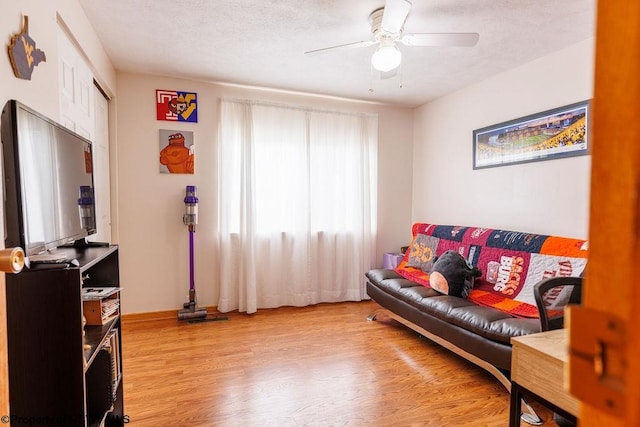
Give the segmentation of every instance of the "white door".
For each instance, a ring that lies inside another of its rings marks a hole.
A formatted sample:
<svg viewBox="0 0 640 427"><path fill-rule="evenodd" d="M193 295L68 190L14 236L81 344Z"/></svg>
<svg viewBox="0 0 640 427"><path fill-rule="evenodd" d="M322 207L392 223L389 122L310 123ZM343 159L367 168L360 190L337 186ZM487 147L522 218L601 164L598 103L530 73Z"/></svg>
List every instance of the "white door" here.
<svg viewBox="0 0 640 427"><path fill-rule="evenodd" d="M79 52L63 30L59 28L58 33L59 65L59 85L60 119L61 124L89 140L94 141L95 120L94 93L93 75Z"/></svg>
<svg viewBox="0 0 640 427"><path fill-rule="evenodd" d="M97 233L86 240L105 242L111 242L110 192L109 143L108 118L108 101L94 83L94 76L79 50L62 29L58 27L59 72L60 123L84 137L92 141L94 182L94 196L96 203L96 219Z"/></svg>
<svg viewBox="0 0 640 427"><path fill-rule="evenodd" d="M109 144L108 111L108 101L103 95L98 88L94 86L95 112L95 139L93 142L93 155L95 190L96 216L97 233L89 238L90 241L105 242L111 242L110 188L110 167Z"/></svg>

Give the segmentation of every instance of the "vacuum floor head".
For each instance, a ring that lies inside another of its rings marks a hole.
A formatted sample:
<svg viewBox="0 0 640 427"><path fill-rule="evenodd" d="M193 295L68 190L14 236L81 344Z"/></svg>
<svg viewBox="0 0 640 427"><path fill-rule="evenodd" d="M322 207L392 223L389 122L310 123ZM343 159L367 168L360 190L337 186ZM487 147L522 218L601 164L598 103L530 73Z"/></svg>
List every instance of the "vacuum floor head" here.
<svg viewBox="0 0 640 427"><path fill-rule="evenodd" d="M207 312L206 308L188 308L184 309L178 311L178 320L189 320L207 318Z"/></svg>

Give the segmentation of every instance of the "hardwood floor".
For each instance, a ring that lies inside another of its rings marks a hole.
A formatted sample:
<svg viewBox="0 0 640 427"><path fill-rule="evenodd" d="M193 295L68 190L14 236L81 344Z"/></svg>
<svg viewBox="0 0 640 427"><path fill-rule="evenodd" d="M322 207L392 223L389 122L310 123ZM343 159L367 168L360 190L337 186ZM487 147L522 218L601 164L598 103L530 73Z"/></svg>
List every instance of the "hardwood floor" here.
<svg viewBox="0 0 640 427"><path fill-rule="evenodd" d="M133 426L436 426L507 426L509 413L509 395L496 379L481 369L391 320L366 321L366 316L379 307L373 302L324 304L303 308L284 308L260 311L253 315L231 313L227 322L179 323L175 318L138 322L125 319L123 323L124 385L125 412ZM550 412L534 404L537 411L545 420L545 426L555 426Z"/></svg>

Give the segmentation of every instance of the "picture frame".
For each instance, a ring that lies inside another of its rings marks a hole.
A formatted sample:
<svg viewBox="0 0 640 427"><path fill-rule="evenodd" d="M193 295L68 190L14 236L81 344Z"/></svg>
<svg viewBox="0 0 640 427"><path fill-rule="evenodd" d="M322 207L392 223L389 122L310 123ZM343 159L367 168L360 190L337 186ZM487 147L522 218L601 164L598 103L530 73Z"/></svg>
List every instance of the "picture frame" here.
<svg viewBox="0 0 640 427"><path fill-rule="evenodd" d="M195 154L194 131L185 131L165 129L159 129L159 172L169 174L195 174Z"/></svg>
<svg viewBox="0 0 640 427"><path fill-rule="evenodd" d="M180 122L198 123L197 97L197 93L192 92L156 89L156 106L157 120Z"/></svg>
<svg viewBox="0 0 640 427"><path fill-rule="evenodd" d="M589 136L588 131L590 102L586 100L482 128L473 131L473 170L480 169L584 155L589 154Z"/></svg>

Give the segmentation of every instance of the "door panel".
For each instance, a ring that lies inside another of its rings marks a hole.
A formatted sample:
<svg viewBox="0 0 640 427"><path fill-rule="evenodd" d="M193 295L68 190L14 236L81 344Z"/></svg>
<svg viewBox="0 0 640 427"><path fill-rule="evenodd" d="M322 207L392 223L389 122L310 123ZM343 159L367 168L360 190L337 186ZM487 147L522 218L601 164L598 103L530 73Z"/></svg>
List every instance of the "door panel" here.
<svg viewBox="0 0 640 427"><path fill-rule="evenodd" d="M94 140L95 124L93 81L93 75L81 55L63 30L58 28L59 80L60 123L84 137L92 141Z"/></svg>
<svg viewBox="0 0 640 427"><path fill-rule="evenodd" d="M8 380L8 371L7 348L6 310L5 283L5 275L0 272L0 377L3 381L0 381L0 416L10 414L9 407L9 399ZM0 234L2 238L0 241L0 248L4 248L4 230L0 228ZM1 201L0 203L0 207L2 207Z"/></svg>
<svg viewBox="0 0 640 427"><path fill-rule="evenodd" d="M94 177L95 183L96 217L97 233L89 240L104 242L111 242L110 188L110 164L109 141L108 116L108 102L96 87L94 87L95 111L95 140L93 145L94 159Z"/></svg>
<svg viewBox="0 0 640 427"><path fill-rule="evenodd" d="M617 417L597 408L593 403L583 401L579 426L625 426L638 425L640 406L640 331L635 326L640 319L640 293L638 289L636 269L640 262L640 119L640 8L640 2L630 2L626 0L599 1L597 14L595 82L591 127L592 172L591 176L590 239L590 256L586 274L583 303L586 308L620 317L625 326L626 346L622 377L624 384L624 416ZM588 322L572 322L569 327L584 331L589 329ZM571 388L578 387L580 374L570 379ZM593 370L602 368L594 365Z"/></svg>
<svg viewBox="0 0 640 427"><path fill-rule="evenodd" d="M96 87L94 83L93 75L79 50L70 40L65 31L59 28L58 33L59 57L59 79L60 123L93 142L94 194L96 205L96 217L97 233L87 239L92 241L111 242L110 191L110 171L108 117L108 101Z"/></svg>

